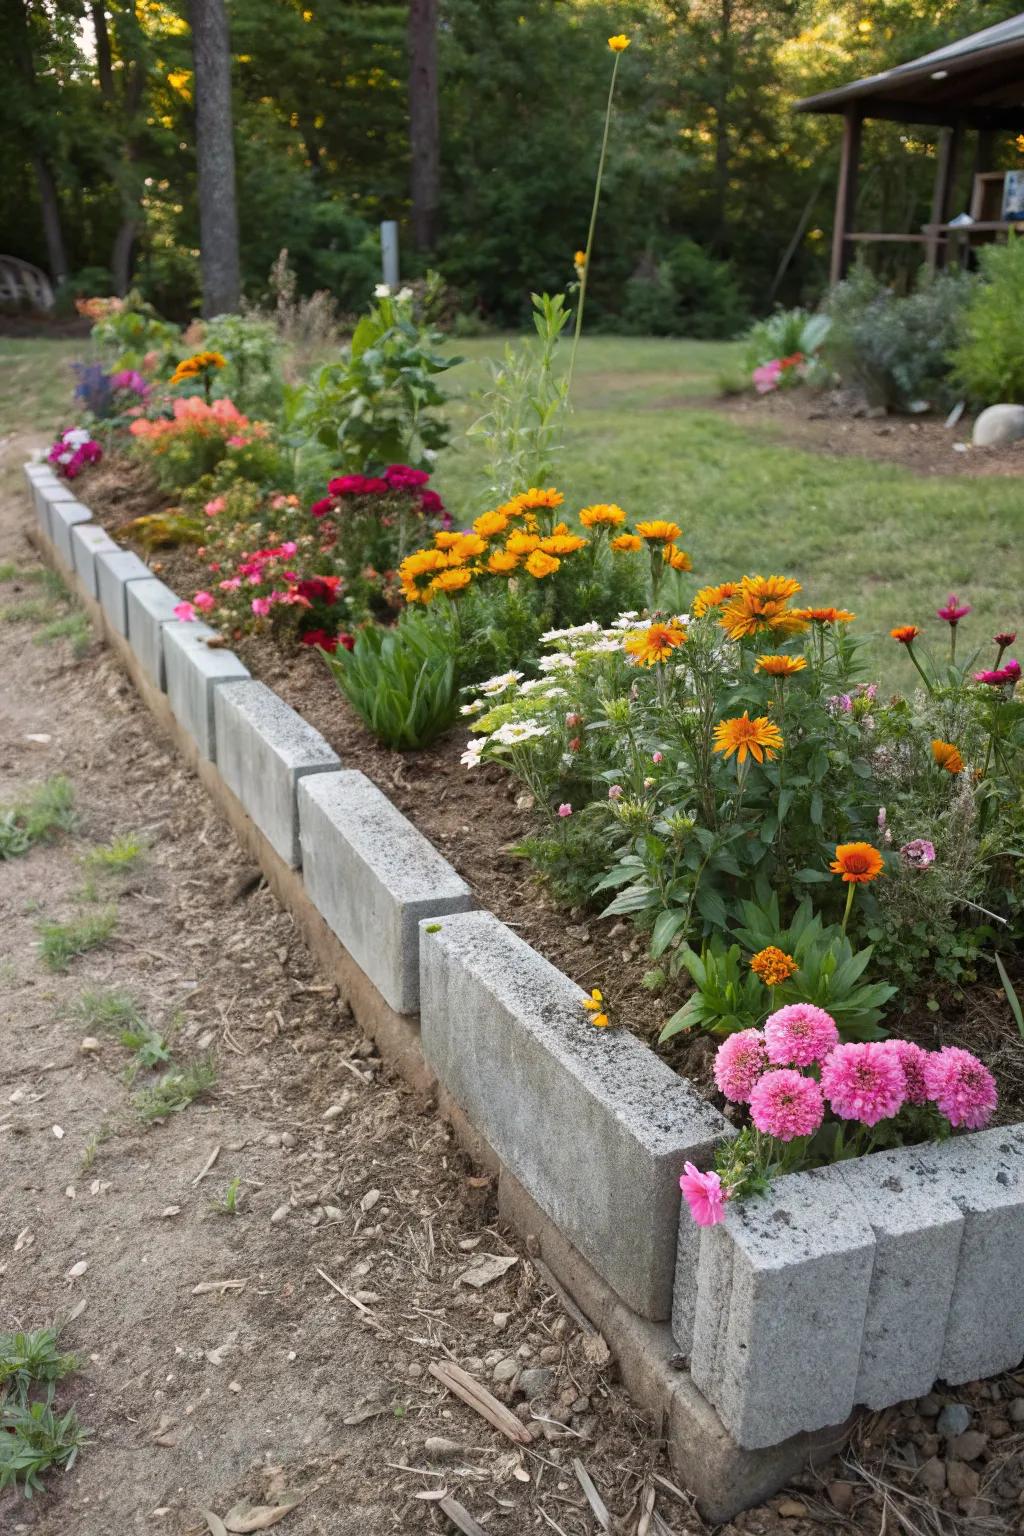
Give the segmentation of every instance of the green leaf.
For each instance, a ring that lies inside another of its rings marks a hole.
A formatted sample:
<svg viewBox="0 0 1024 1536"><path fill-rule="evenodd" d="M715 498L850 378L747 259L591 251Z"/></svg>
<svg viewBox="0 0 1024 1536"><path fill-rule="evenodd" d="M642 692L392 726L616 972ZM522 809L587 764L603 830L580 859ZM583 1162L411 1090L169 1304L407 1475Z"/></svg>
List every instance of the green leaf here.
<svg viewBox="0 0 1024 1536"><path fill-rule="evenodd" d="M1024 1012L1018 997L1000 956L997 950L994 954L995 962L1006 997L1020 1034L1024 1039Z"/></svg>
<svg viewBox="0 0 1024 1536"><path fill-rule="evenodd" d="M696 905L702 916L715 928L723 931L727 928L728 916L724 902L719 893L712 888L702 884L697 891L696 900Z"/></svg>
<svg viewBox="0 0 1024 1536"><path fill-rule="evenodd" d="M660 913L655 923L650 946L650 952L653 958L657 958L663 953L685 924L687 915L683 909L671 909Z"/></svg>

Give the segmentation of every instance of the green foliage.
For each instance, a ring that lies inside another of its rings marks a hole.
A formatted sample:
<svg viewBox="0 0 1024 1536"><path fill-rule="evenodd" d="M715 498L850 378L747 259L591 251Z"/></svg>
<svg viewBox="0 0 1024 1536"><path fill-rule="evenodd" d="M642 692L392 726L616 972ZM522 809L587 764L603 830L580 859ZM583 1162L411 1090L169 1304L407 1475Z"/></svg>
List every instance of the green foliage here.
<svg viewBox="0 0 1024 1536"><path fill-rule="evenodd" d="M957 269L921 279L917 292L901 298L883 284L862 264L830 294L826 309L832 323L821 350L823 360L838 373L844 386L859 389L872 406L900 409L947 405L954 396L949 362L964 311L977 280Z"/></svg>
<svg viewBox="0 0 1024 1536"><path fill-rule="evenodd" d="M86 868L102 873L117 874L133 870L142 862L149 848L145 839L135 834L119 834L108 844L95 847L84 854L82 861Z"/></svg>
<svg viewBox="0 0 1024 1536"><path fill-rule="evenodd" d="M0 1334L0 1393L22 1402L26 1401L34 1384L53 1385L79 1367L77 1356L58 1350L59 1330L54 1326L33 1331Z"/></svg>
<svg viewBox="0 0 1024 1536"><path fill-rule="evenodd" d="M697 988L686 1004L671 1017L662 1030L658 1040L665 1041L683 1031L694 1029L720 1035L730 1034L756 1025L765 1009L767 995L760 982L742 959L739 944L728 946L718 937L702 947L700 956L684 944L679 951L679 958Z"/></svg>
<svg viewBox="0 0 1024 1536"><path fill-rule="evenodd" d="M160 374L169 374L182 351L179 326L161 318L156 309L134 289L124 300L110 304L92 329L91 338L112 370L130 369L139 371L148 353L157 353Z"/></svg>
<svg viewBox="0 0 1024 1536"><path fill-rule="evenodd" d="M391 631L369 626L358 632L352 652L340 650L334 655L322 654L339 688L366 726L382 743L399 751L426 747L454 722L457 706L456 664L448 632L417 613L406 613Z"/></svg>
<svg viewBox="0 0 1024 1536"><path fill-rule="evenodd" d="M59 833L72 830L75 822L73 788L66 778L59 776L42 783L13 805L0 808L0 861L23 855L38 842L50 840Z"/></svg>
<svg viewBox="0 0 1024 1536"><path fill-rule="evenodd" d="M797 308L789 310L778 309L769 316L754 323L743 337L743 367L748 376L756 368L776 359L781 359L801 352L807 360L813 358L826 340L831 324L830 318L826 313Z"/></svg>
<svg viewBox="0 0 1024 1536"><path fill-rule="evenodd" d="M220 315L204 324L202 349L218 351L226 358L227 366L217 374L216 394L229 398L242 413L254 419L274 419L282 405L283 380L281 369L281 349L275 326L270 320L257 315Z"/></svg>
<svg viewBox="0 0 1024 1536"><path fill-rule="evenodd" d="M66 970L72 959L105 943L117 927L117 914L115 908L105 908L98 912L81 917L64 924L48 921L40 924L40 955L47 968L53 971Z"/></svg>
<svg viewBox="0 0 1024 1536"><path fill-rule="evenodd" d="M77 1357L58 1350L58 1329L52 1326L30 1332L0 1334L0 1495L6 1488L20 1489L27 1499L43 1489L42 1476L51 1469L70 1470L91 1433L80 1426L73 1408L60 1417L52 1410L56 1384L78 1367ZM37 1387L45 1388L45 1398L32 1396Z"/></svg>
<svg viewBox="0 0 1024 1536"><path fill-rule="evenodd" d="M88 988L84 990L72 1005L71 1014L84 1028L90 1031L100 1028L119 1032L138 1028L144 1023L144 1017L140 1006L134 995L119 989Z"/></svg>
<svg viewBox="0 0 1024 1536"><path fill-rule="evenodd" d="M750 315L730 263L717 259L705 251L693 240L686 238L676 243L651 274L630 277L626 286L621 328L629 333L665 336L688 336L707 339L734 337Z"/></svg>
<svg viewBox="0 0 1024 1536"><path fill-rule="evenodd" d="M951 355L955 379L974 403L981 406L999 402L1024 403L1024 241L1011 229L1006 245L990 244L977 249L981 281L971 289L961 316L961 339Z"/></svg>
<svg viewBox="0 0 1024 1536"><path fill-rule="evenodd" d="M241 1197L242 1178L236 1176L229 1183L220 1199L212 1203L211 1209L217 1212L233 1216L238 1214Z"/></svg>
<svg viewBox="0 0 1024 1536"><path fill-rule="evenodd" d="M216 1081L216 1069L211 1059L200 1058L184 1067L175 1067L166 1073L154 1084L139 1091L133 1098L133 1104L140 1119L146 1124L165 1119L168 1115L185 1110L197 1099L211 1091Z"/></svg>
<svg viewBox="0 0 1024 1536"><path fill-rule="evenodd" d="M74 658L79 661L86 655L92 642L92 630L87 616L80 609L52 619L41 627L33 637L33 644L37 646L48 645L60 640L68 640Z"/></svg>

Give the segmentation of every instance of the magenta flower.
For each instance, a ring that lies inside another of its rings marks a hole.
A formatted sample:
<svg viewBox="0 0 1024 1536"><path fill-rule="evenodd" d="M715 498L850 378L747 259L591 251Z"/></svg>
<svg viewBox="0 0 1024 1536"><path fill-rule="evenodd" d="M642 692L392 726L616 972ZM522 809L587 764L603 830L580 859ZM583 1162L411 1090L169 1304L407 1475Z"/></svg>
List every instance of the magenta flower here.
<svg viewBox="0 0 1024 1536"><path fill-rule="evenodd" d="M973 674L975 681L992 686L1015 685L1021 676L1021 667L1019 662L1011 658L1000 668L993 670L983 670Z"/></svg>
<svg viewBox="0 0 1024 1536"><path fill-rule="evenodd" d="M196 593L193 600L196 608L202 611L207 612L214 608L215 604L215 599L209 592L201 591Z"/></svg>
<svg viewBox="0 0 1024 1536"><path fill-rule="evenodd" d="M750 1110L752 1120L758 1130L783 1141L814 1134L824 1119L824 1104L821 1088L814 1079L792 1069L768 1071L756 1084L751 1095Z"/></svg>
<svg viewBox="0 0 1024 1536"><path fill-rule="evenodd" d="M757 394L766 394L776 389L783 371L782 361L775 359L754 369L752 375L752 379Z"/></svg>
<svg viewBox="0 0 1024 1536"><path fill-rule="evenodd" d="M902 845L899 851L906 864L913 868L924 869L934 863L936 856L934 846L929 840L919 838Z"/></svg>
<svg viewBox="0 0 1024 1536"><path fill-rule="evenodd" d="M192 602L186 601L182 601L173 607L172 611L176 619L185 622L191 622L195 621L197 616L195 607Z"/></svg>
<svg viewBox="0 0 1024 1536"><path fill-rule="evenodd" d="M870 1127L896 1114L906 1099L906 1082L900 1061L886 1043L867 1042L841 1044L835 1047L824 1063L821 1078L822 1090L832 1109L841 1118L859 1120Z"/></svg>
<svg viewBox="0 0 1024 1536"><path fill-rule="evenodd" d="M265 617L269 614L271 607L271 599L268 597L257 597L252 599L251 604L251 608L254 614L261 617Z"/></svg>
<svg viewBox="0 0 1024 1536"><path fill-rule="evenodd" d="M764 1038L758 1030L751 1028L730 1034L718 1048L713 1067L714 1078L719 1089L730 1101L738 1103L749 1102L755 1084L768 1065Z"/></svg>
<svg viewBox="0 0 1024 1536"><path fill-rule="evenodd" d="M884 1043L896 1057L904 1074L906 1101L917 1105L924 1104L929 1098L926 1076L929 1054L915 1043L904 1039L893 1039Z"/></svg>
<svg viewBox="0 0 1024 1536"><path fill-rule="evenodd" d="M945 606L936 611L938 617L955 627L963 617L967 616L972 610L970 605L960 603L956 595L951 593Z"/></svg>
<svg viewBox="0 0 1024 1536"><path fill-rule="evenodd" d="M786 1066L806 1066L823 1061L830 1051L839 1041L839 1031L832 1017L822 1008L807 1003L797 1003L780 1008L765 1021L764 1030L768 1059L772 1064Z"/></svg>
<svg viewBox="0 0 1024 1536"><path fill-rule="evenodd" d="M571 817L573 813L573 809L571 803L563 803L559 805L557 814L561 818L566 818Z"/></svg>
<svg viewBox="0 0 1024 1536"><path fill-rule="evenodd" d="M954 1127L965 1126L971 1129L980 1129L988 1123L997 1105L997 1090L993 1076L980 1060L971 1053L956 1046L948 1046L928 1056L924 1073L929 1097Z"/></svg>
<svg viewBox="0 0 1024 1536"><path fill-rule="evenodd" d="M719 1175L714 1171L703 1173L690 1162L686 1162L679 1183L695 1223L700 1226L709 1226L719 1223L724 1219L727 1194L723 1191Z"/></svg>
<svg viewBox="0 0 1024 1536"><path fill-rule="evenodd" d="M1001 651L1006 649L1016 641L1016 632L999 632L994 637L994 642Z"/></svg>
<svg viewBox="0 0 1024 1536"><path fill-rule="evenodd" d="M332 511L334 507L334 500L333 496L328 496L318 500L311 505L310 512L314 518L322 518Z"/></svg>

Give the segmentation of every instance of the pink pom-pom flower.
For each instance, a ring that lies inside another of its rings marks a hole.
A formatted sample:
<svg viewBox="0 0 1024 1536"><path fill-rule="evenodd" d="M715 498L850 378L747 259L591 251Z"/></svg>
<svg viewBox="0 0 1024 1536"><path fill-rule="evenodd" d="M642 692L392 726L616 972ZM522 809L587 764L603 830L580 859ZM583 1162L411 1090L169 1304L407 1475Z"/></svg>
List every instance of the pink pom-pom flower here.
<svg viewBox="0 0 1024 1536"><path fill-rule="evenodd" d="M971 1129L980 1129L988 1123L997 1105L997 1091L994 1077L979 1059L960 1047L948 1046L928 1056L924 1074L929 1096L954 1127L965 1126Z"/></svg>
<svg viewBox="0 0 1024 1536"><path fill-rule="evenodd" d="M764 1031L768 1059L773 1065L791 1066L807 1066L824 1060L839 1040L839 1032L834 1020L824 1009L808 1003L796 1003L777 1010L765 1020Z"/></svg>
<svg viewBox="0 0 1024 1536"><path fill-rule="evenodd" d="M764 1038L760 1032L751 1028L729 1035L718 1048L713 1067L714 1078L719 1089L727 1099L737 1103L748 1102L755 1084L768 1065Z"/></svg>
<svg viewBox="0 0 1024 1536"><path fill-rule="evenodd" d="M929 1098L926 1075L929 1053L913 1042L903 1039L894 1039L884 1043L898 1060L904 1075L906 1102L919 1105L926 1103Z"/></svg>
<svg viewBox="0 0 1024 1536"><path fill-rule="evenodd" d="M767 1071L757 1082L751 1094L750 1111L753 1122L758 1130L783 1141L814 1134L824 1119L824 1104L820 1086L815 1080L793 1069Z"/></svg>
<svg viewBox="0 0 1024 1536"><path fill-rule="evenodd" d="M714 1171L703 1173L690 1162L686 1162L679 1183L695 1223L700 1226L710 1226L721 1222L725 1216L726 1193L723 1189L719 1175Z"/></svg>
<svg viewBox="0 0 1024 1536"><path fill-rule="evenodd" d="M832 1109L840 1118L858 1120L870 1127L896 1114L906 1099L906 1084L901 1063L886 1042L855 1042L837 1045L827 1058L822 1070L821 1088Z"/></svg>

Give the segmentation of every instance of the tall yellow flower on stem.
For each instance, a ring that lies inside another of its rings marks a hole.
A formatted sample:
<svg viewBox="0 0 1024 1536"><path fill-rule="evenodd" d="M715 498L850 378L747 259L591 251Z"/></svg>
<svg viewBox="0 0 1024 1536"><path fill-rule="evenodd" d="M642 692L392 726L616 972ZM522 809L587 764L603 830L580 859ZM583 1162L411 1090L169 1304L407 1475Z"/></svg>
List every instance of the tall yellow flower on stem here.
<svg viewBox="0 0 1024 1536"><path fill-rule="evenodd" d="M742 716L721 720L716 726L714 732L714 751L724 753L726 759L736 753L738 766L744 764L749 753L760 765L765 758L772 761L783 744L783 739L778 727L765 716L750 719L746 709Z"/></svg>
<svg viewBox="0 0 1024 1536"><path fill-rule="evenodd" d="M630 38L624 34L619 34L608 38L608 43L609 49L615 53L620 53L626 50L630 45Z"/></svg>

